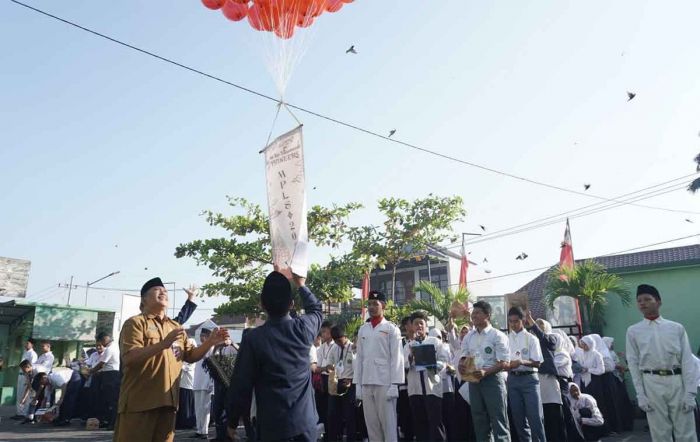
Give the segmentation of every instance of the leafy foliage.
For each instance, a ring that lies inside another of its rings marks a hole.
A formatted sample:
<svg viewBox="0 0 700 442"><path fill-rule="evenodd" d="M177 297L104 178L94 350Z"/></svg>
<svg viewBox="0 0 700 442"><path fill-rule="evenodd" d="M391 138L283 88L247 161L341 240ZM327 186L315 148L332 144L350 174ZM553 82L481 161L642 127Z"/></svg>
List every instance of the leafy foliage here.
<svg viewBox="0 0 700 442"><path fill-rule="evenodd" d="M268 216L259 205L242 198L228 197L229 204L236 213L232 216L205 210L202 214L210 226L220 228L229 234L225 237L193 241L177 246L175 253L176 258L190 257L199 265L207 266L219 280L202 286L203 293L208 296L221 295L229 296L230 301L216 309L216 314L226 314L254 316L261 313L259 298L265 276L271 268L272 262ZM308 213L308 228L310 241L316 245L338 249L349 233L347 219L351 213L362 207L359 203L349 203L344 205L331 207L313 206ZM351 263L349 259L332 260L327 266L314 265L310 277L322 300L342 300L347 298L350 288L352 270L343 269L343 264Z"/></svg>
<svg viewBox="0 0 700 442"><path fill-rule="evenodd" d="M700 178L697 178L691 182L688 187L688 191L692 193L695 193L700 190ZM698 154L694 159L694 160L696 164L696 171L700 173L700 154Z"/></svg>
<svg viewBox="0 0 700 442"><path fill-rule="evenodd" d="M392 295L396 291L394 286L396 265L400 262L425 253L429 245L440 243L449 238L456 240L452 227L454 222L462 220L466 214L461 196L440 197L429 194L426 198L410 201L398 198L384 198L379 201L378 208L384 218L383 226L365 226L350 229L349 237L353 243L353 254L358 263L367 269L392 267L394 274L392 281Z"/></svg>
<svg viewBox="0 0 700 442"><path fill-rule="evenodd" d="M430 297L431 301L423 300L415 300L409 303L410 310L422 310L428 312L429 315L433 316L438 320L446 327L450 321L451 315L451 308L454 301L465 303L469 300L469 292L462 287L455 291L449 289L444 292L436 285L427 281L422 281L416 286L416 290L425 293Z"/></svg>
<svg viewBox="0 0 700 442"><path fill-rule="evenodd" d="M559 267L551 272L545 290L545 302L550 309L554 307L555 300L560 297L567 296L578 299L582 315L584 333L589 333L593 330L599 332L604 324L604 309L608 302L608 294L616 294L624 305L629 305L631 301L630 291L626 288L621 278L617 275L608 273L602 265L592 260L588 260L577 265L572 269Z"/></svg>

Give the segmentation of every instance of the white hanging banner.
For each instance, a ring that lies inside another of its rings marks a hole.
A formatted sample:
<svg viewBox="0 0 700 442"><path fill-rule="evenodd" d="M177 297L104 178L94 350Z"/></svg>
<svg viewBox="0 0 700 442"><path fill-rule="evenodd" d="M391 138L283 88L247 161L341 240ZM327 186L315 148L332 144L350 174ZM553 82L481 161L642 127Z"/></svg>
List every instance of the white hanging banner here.
<svg viewBox="0 0 700 442"><path fill-rule="evenodd" d="M276 269L290 278L292 272L303 277L307 276L308 258L307 206L306 204L302 125L295 129L278 137L263 150L265 157L268 204L271 242L273 262Z"/></svg>

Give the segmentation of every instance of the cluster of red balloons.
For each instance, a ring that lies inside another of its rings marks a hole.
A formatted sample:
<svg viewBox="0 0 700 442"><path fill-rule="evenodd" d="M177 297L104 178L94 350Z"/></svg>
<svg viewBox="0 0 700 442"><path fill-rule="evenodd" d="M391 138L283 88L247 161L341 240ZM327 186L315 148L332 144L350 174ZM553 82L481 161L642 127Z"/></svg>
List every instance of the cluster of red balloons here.
<svg viewBox="0 0 700 442"><path fill-rule="evenodd" d="M355 0L202 0L203 5L208 8L214 10L220 9L225 17L233 21L240 21L247 17L248 22L254 30L273 32L280 38L288 39L293 36L296 27L305 28L311 26L316 18L325 12L338 12L344 4L353 2Z"/></svg>

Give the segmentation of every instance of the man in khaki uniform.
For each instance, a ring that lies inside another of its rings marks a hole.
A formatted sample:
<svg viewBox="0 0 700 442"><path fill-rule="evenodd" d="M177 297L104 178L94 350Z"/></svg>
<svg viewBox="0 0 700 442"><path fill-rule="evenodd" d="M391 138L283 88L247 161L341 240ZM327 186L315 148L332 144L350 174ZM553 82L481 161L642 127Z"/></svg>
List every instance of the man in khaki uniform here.
<svg viewBox="0 0 700 442"><path fill-rule="evenodd" d="M185 331L179 324L166 316L168 304L168 293L159 277L145 283L141 290L143 308L142 313L128 319L123 325L119 342L122 366L122 380L118 408L118 416L113 441L129 442L137 440L159 442L173 440L176 412L178 405L180 375L183 361L193 363L203 358L211 347L221 343L228 337L228 331L220 329L215 331L200 347L194 347L188 343Z"/></svg>

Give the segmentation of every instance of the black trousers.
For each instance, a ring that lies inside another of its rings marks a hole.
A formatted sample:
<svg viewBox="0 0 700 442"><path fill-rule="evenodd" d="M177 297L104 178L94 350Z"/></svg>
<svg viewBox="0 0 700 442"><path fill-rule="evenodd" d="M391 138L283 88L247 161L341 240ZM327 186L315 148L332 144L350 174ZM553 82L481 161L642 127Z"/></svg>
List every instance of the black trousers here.
<svg viewBox="0 0 700 442"><path fill-rule="evenodd" d="M448 441L455 440L455 393L451 392L443 392L442 403L442 413L443 423Z"/></svg>
<svg viewBox="0 0 700 442"><path fill-rule="evenodd" d="M545 434L548 441L568 441L562 406L558 404L549 403L547 404L543 404L543 409Z"/></svg>
<svg viewBox="0 0 700 442"><path fill-rule="evenodd" d="M437 441L446 441L446 434L444 426L442 422L442 398L437 396L426 394L428 395L409 395L409 402L411 407L416 439L419 441L426 441L430 442Z"/></svg>
<svg viewBox="0 0 700 442"><path fill-rule="evenodd" d="M226 394L226 390L225 385L215 380L214 396L212 402L212 414L211 418L215 425L216 431L216 438L224 441L227 437L226 429L227 421L225 418Z"/></svg>
<svg viewBox="0 0 700 442"><path fill-rule="evenodd" d="M116 417L118 408L119 393L121 382L121 373L115 369L111 371L106 371L98 372L99 382L99 387L98 400L100 404L99 408L101 412L99 417L102 422L107 424L109 427L113 427L116 421Z"/></svg>
<svg viewBox="0 0 700 442"><path fill-rule="evenodd" d="M399 390L399 396L397 402L397 421L403 435L403 440L408 441L412 441L414 437L413 424L411 414L411 409L407 390Z"/></svg>
<svg viewBox="0 0 700 442"><path fill-rule="evenodd" d="M72 375L67 385L65 396L61 400L61 404L59 411L58 421L70 421L72 418L77 417L77 408L78 400L83 384L82 378L78 371L73 371Z"/></svg>
<svg viewBox="0 0 700 442"><path fill-rule="evenodd" d="M356 400L355 385L353 384L345 395L341 396L328 396L327 430L326 432L328 441L343 441L343 433L347 434L347 440L350 441L354 440L356 436L356 421L355 417L356 413Z"/></svg>
<svg viewBox="0 0 700 442"><path fill-rule="evenodd" d="M461 394L457 393L455 395L455 414L456 418L454 427L453 436L450 440L452 441L467 442L472 442L476 440L471 412L471 408L468 402L463 398ZM455 389L457 392L463 383L457 381Z"/></svg>

